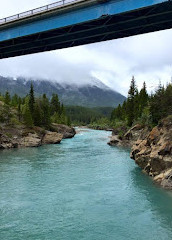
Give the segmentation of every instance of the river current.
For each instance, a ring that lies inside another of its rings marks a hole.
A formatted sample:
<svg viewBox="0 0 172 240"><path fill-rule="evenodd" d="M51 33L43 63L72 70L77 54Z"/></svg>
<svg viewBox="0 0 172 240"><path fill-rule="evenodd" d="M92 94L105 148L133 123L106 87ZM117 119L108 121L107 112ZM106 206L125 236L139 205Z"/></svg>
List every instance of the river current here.
<svg viewBox="0 0 172 240"><path fill-rule="evenodd" d="M111 147L107 145L109 133L104 131L85 130L76 135L73 139L64 139L60 145L46 145L39 148L32 148L3 151L0 152L0 240L7 240L112 240L172 240L172 197L171 193L156 186L148 176L144 175L141 171L129 157L129 149Z"/></svg>

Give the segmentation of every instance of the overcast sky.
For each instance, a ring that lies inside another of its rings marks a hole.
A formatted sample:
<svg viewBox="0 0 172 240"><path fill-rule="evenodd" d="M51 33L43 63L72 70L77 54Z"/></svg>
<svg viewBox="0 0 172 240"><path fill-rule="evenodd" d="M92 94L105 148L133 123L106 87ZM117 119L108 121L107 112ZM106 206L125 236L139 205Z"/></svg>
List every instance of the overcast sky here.
<svg viewBox="0 0 172 240"><path fill-rule="evenodd" d="M139 89L142 85L143 81L146 81L149 91L153 90L158 85L160 81L165 84L166 82L171 80L172 72L172 53L171 49L172 35L172 30L168 30L155 33L146 34L128 38L99 43L78 47L37 54L19 57L8 59L0 60L0 75L14 77L21 76L50 79L51 80L61 82L74 82L82 84L90 81L91 76L96 77L109 86L127 96L127 92L132 76L134 75ZM47 4L55 2L55 0L6 0L1 2L0 17L1 18L34 8Z"/></svg>

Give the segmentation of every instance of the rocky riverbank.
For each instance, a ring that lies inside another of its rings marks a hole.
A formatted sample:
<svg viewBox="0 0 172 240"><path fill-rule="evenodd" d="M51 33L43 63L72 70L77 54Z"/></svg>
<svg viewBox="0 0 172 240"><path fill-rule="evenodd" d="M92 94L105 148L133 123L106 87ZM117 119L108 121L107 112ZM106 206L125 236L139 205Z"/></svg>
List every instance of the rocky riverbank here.
<svg viewBox="0 0 172 240"><path fill-rule="evenodd" d="M167 117L169 118L164 119L160 122L158 126L154 127L151 131L147 128L143 128L140 124L133 127L125 134L123 138L119 137L120 136L113 133L112 138L108 144L112 146L127 146L131 147L131 158L135 160L136 164L137 164L142 168L144 172L153 178L155 182L159 184L163 187L168 189L172 189L172 116Z"/></svg>
<svg viewBox="0 0 172 240"><path fill-rule="evenodd" d="M22 125L17 126L13 127L9 126L5 126L5 125L0 127L0 149L20 148L21 147L38 147L45 144L59 144L62 140L62 139L74 137L76 133L74 128L71 128L67 126L59 124L52 124L51 129L51 131L45 130L44 129L39 127L27 128L26 126Z"/></svg>

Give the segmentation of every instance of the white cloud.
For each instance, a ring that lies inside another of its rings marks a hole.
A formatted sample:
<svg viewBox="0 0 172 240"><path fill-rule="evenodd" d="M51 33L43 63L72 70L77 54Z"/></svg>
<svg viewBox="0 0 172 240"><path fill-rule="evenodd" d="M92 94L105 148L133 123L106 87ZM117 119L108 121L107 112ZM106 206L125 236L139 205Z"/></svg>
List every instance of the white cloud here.
<svg viewBox="0 0 172 240"><path fill-rule="evenodd" d="M0 60L0 75L9 76L22 76L51 79L57 81L76 82L82 84L89 81L89 76L94 76L98 78L103 82L120 92L126 95L132 75L134 74L138 85L140 88L145 80L150 91L155 87L156 87L160 79L164 84L168 81L170 81L172 74L172 59L171 48L172 30L171 30L147 34L128 38L93 44L72 48L55 51L8 59ZM49 0L22 0L6 0L1 5L0 16L7 16L19 12L34 8L46 4L54 2Z"/></svg>

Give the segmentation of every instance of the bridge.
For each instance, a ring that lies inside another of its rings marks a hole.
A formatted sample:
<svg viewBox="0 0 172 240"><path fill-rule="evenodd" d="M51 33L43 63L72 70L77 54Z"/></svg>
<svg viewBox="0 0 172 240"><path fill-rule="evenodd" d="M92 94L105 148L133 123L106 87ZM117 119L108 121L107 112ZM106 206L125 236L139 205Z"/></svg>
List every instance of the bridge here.
<svg viewBox="0 0 172 240"><path fill-rule="evenodd" d="M12 16L0 20L0 59L47 51L65 48L92 43L121 38L151 32L168 29L172 28L172 1L168 0L60 0L58 2Z"/></svg>

